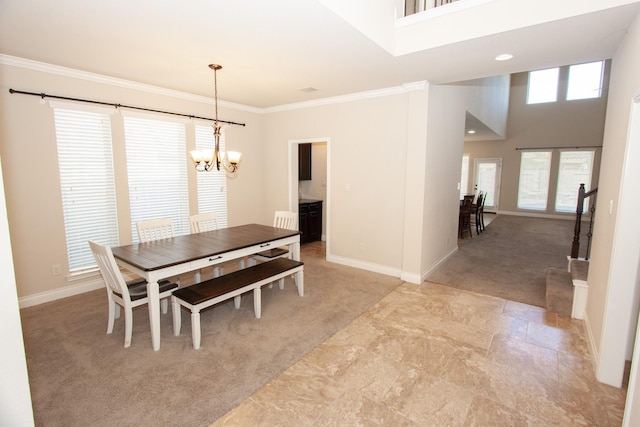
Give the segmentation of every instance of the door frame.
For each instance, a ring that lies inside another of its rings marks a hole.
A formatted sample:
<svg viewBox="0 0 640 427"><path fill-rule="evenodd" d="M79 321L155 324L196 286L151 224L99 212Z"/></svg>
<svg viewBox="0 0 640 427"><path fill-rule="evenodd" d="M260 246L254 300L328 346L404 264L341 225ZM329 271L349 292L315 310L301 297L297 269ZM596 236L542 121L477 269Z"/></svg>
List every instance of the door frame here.
<svg viewBox="0 0 640 427"><path fill-rule="evenodd" d="M496 173L494 191L494 195L493 200L494 204L490 206L485 205L485 209L489 212L497 213L499 206L499 200L501 185L502 161L504 160L501 158L475 158L474 161L473 179L473 183L474 193L478 182L478 165L481 163L496 163Z"/></svg>
<svg viewBox="0 0 640 427"><path fill-rule="evenodd" d="M298 201L299 197L298 188L298 145L306 143L325 143L327 151L326 157L326 188L324 206L324 218L326 229L324 230L325 244L325 257L329 259L330 249L331 224L330 220L331 204L331 138L326 137L322 138L310 138L291 140L288 141L288 181L289 192L288 196L289 204L289 211L298 212Z"/></svg>

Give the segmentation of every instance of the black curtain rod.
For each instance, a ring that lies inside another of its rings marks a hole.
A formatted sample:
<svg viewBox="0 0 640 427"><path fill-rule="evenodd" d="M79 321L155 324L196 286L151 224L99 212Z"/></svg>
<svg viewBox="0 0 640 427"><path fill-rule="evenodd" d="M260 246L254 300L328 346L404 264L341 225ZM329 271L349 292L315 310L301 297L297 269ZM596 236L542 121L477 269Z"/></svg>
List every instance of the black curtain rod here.
<svg viewBox="0 0 640 427"><path fill-rule="evenodd" d="M10 88L9 91L12 94L22 94L42 97L42 99L47 98L60 99L64 100L111 106L117 108L124 108L171 115L185 117L192 119L200 119L210 121L215 121L215 119L211 118L172 112L141 107L125 105L122 104L99 101L68 97L31 92L16 90ZM244 126L246 124L223 120L218 120L218 122L234 125Z"/></svg>
<svg viewBox="0 0 640 427"><path fill-rule="evenodd" d="M528 148L518 147L515 148L516 151L527 150L535 151L538 150L560 149L581 149L598 148L602 148L602 144L598 146L575 146L553 147L532 147Z"/></svg>

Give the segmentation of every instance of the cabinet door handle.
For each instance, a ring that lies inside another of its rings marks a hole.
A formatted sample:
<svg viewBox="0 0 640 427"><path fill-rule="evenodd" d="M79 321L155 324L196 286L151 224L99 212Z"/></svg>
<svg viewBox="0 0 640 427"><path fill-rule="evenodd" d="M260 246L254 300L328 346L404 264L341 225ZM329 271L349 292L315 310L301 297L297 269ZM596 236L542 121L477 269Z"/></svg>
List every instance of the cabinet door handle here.
<svg viewBox="0 0 640 427"><path fill-rule="evenodd" d="M213 257L209 258L209 261L213 261L223 258L222 256L216 256L218 257Z"/></svg>
<svg viewBox="0 0 640 427"><path fill-rule="evenodd" d="M271 245L270 243L264 243L266 244L261 244L260 247L262 248L267 247Z"/></svg>

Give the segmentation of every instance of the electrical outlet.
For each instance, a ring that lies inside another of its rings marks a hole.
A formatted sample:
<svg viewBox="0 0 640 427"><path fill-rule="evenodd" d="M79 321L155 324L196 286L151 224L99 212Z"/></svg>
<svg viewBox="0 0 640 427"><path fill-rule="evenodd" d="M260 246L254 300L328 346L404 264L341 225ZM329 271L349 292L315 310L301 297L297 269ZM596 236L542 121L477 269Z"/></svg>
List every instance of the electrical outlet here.
<svg viewBox="0 0 640 427"><path fill-rule="evenodd" d="M51 275L53 276L57 276L61 274L61 267L59 264L55 264L51 266Z"/></svg>

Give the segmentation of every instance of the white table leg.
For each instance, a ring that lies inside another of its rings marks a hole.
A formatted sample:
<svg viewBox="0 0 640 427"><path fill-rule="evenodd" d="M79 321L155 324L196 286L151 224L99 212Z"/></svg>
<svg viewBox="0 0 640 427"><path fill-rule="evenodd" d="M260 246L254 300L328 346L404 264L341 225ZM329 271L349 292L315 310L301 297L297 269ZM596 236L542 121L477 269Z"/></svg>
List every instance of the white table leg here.
<svg viewBox="0 0 640 427"><path fill-rule="evenodd" d="M298 292L299 296L304 296L304 290L303 271L300 271L295 274L294 279ZM292 252L293 260L300 261L300 242L296 242L290 245L290 251Z"/></svg>
<svg viewBox="0 0 640 427"><path fill-rule="evenodd" d="M160 311L159 288L157 281L149 280L147 284L148 305L150 325L153 349L156 351L160 349Z"/></svg>

